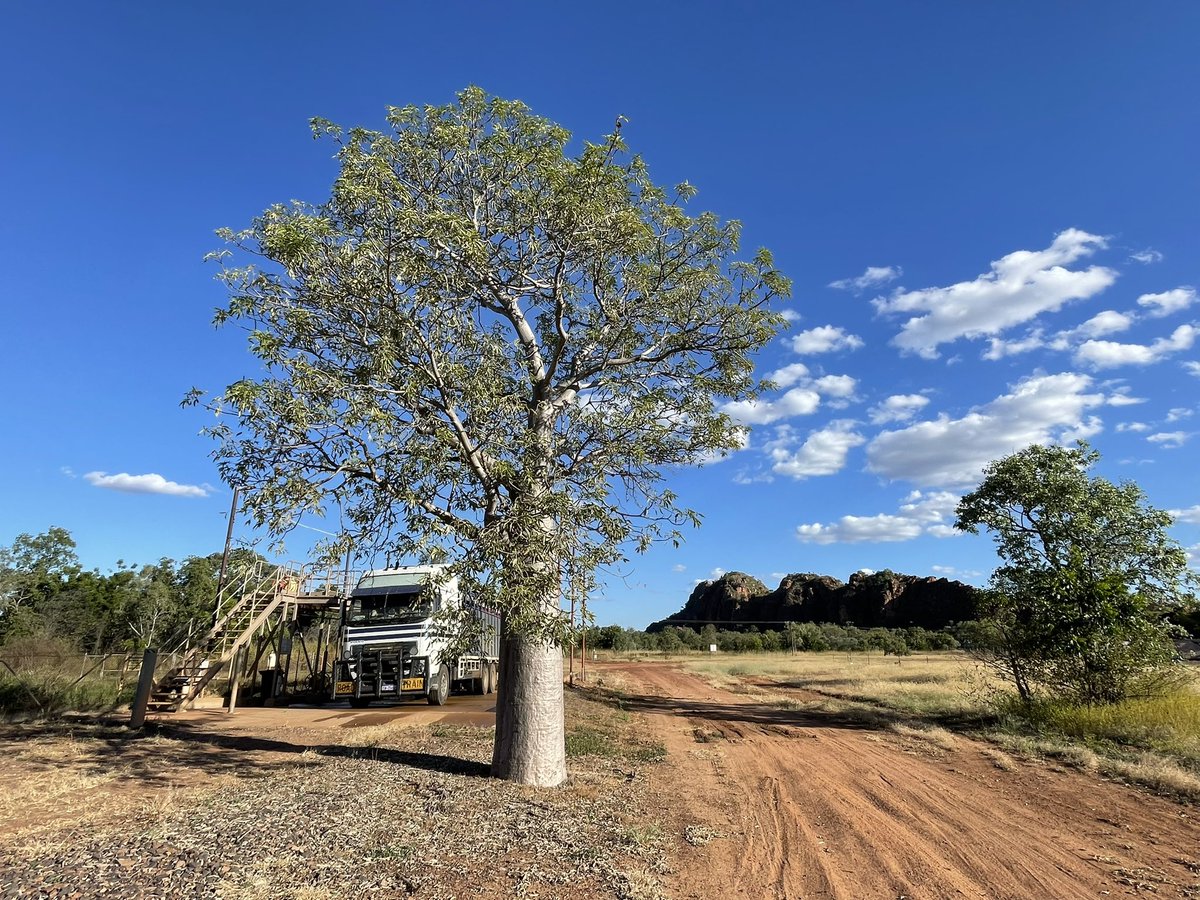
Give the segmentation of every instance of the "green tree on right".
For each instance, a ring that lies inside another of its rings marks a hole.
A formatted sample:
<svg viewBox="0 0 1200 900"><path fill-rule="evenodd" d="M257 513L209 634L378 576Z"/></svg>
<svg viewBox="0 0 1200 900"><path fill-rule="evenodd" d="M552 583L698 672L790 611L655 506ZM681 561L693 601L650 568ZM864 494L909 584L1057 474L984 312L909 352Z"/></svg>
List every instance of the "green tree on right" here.
<svg viewBox="0 0 1200 900"><path fill-rule="evenodd" d="M1026 702L1042 694L1084 705L1114 703L1153 688L1175 657L1172 638L1177 630L1166 617L1196 603L1188 591L1196 582L1182 547L1165 533L1172 523L1170 515L1149 505L1142 490L1133 482L1114 483L1088 473L1100 455L1081 441L1075 448L1034 445L987 465L981 484L958 503L956 528L974 534L982 527L992 532L1002 564L996 569L980 606L989 637L986 649Z"/></svg>

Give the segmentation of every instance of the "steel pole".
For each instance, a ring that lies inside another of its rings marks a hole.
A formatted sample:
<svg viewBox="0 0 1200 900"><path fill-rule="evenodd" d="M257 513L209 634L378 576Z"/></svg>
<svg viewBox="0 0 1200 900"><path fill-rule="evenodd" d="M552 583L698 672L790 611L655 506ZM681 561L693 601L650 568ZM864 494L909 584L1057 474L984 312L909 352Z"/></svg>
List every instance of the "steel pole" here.
<svg viewBox="0 0 1200 900"><path fill-rule="evenodd" d="M217 593L213 617L214 626L220 618L221 593L225 584L227 571L228 560L231 550L231 545L239 494L239 486L234 486L231 506L228 520L227 533L218 578Z"/></svg>

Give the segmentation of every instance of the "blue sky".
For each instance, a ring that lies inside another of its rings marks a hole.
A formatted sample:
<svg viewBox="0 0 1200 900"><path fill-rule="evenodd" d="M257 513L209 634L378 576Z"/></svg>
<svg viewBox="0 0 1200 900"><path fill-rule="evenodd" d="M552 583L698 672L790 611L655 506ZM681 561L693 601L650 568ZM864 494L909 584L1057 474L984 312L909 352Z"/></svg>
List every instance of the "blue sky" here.
<svg viewBox="0 0 1200 900"><path fill-rule="evenodd" d="M7 213L0 224L0 288L8 336L0 370L6 392L0 490L0 543L59 524L72 532L87 567L207 553L221 548L229 499L208 456L204 413L178 407L192 385L213 390L256 370L236 331L210 326L223 292L201 260L219 226L240 226L273 201L324 199L334 172L330 145L310 140L309 117L380 127L388 104L444 103L468 83L524 102L584 138L599 138L624 114L626 138L662 184L688 180L701 190L693 205L744 221L745 247L768 246L794 283L793 324L758 363L782 388L738 415L754 427L749 447L715 466L673 474L671 486L706 518L681 549L658 548L610 575L597 620L639 626L679 609L696 580L736 568L773 582L789 571L847 576L861 567L984 580L996 562L988 539L950 535L953 504L987 461L1030 443L1088 438L1102 453L1101 475L1138 481L1156 506L1180 511L1174 537L1200 554L1200 306L1194 289L1200 284L1200 106L1200 6L1192 3L824 4L353 4L259 2L254 4L23 4L9 9L0 43L0 81L6 124L0 143ZM287 543L297 559L317 533L301 529Z"/></svg>

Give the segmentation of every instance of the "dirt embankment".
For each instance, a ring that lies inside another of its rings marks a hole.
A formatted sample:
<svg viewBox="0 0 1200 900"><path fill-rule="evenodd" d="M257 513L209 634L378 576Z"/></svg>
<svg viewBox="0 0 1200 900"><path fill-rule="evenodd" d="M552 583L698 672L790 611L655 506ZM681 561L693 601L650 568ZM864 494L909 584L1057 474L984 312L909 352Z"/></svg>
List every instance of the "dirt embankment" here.
<svg viewBox="0 0 1200 900"><path fill-rule="evenodd" d="M627 705L644 713L669 750L671 765L658 786L665 808L674 810L675 826L690 837L674 867L672 892L675 897L822 898L1006 898L1032 900L1117 896L1200 897L1200 811L1120 785L1038 763L1010 762L985 745L960 737L925 740L805 708L806 697L795 691L795 709L773 709L665 665L639 663L607 665L634 695Z"/></svg>

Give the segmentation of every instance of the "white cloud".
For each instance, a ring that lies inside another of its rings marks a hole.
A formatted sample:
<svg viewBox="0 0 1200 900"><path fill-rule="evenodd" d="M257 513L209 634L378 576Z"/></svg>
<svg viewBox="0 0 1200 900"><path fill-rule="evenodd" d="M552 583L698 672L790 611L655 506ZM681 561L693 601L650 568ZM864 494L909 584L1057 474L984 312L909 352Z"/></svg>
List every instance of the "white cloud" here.
<svg viewBox="0 0 1200 900"><path fill-rule="evenodd" d="M1126 330L1133 324L1134 320L1130 315L1112 310L1106 310L1097 314L1072 330L1072 334L1088 338L1093 338Z"/></svg>
<svg viewBox="0 0 1200 900"><path fill-rule="evenodd" d="M970 569L959 569L953 566L948 566L934 565L930 567L932 571L945 577L954 577L973 578L982 576L981 571Z"/></svg>
<svg viewBox="0 0 1200 900"><path fill-rule="evenodd" d="M993 361L1038 349L1046 345L1041 330L1034 330L1022 339L1008 341L998 338L990 338L988 348L982 355L983 359Z"/></svg>
<svg viewBox="0 0 1200 900"><path fill-rule="evenodd" d="M1184 368L1189 374L1200 377L1200 361L1188 361L1183 363Z"/></svg>
<svg viewBox="0 0 1200 900"><path fill-rule="evenodd" d="M1185 309L1195 302L1197 295L1195 289L1189 286L1184 286L1166 292L1145 294L1139 297L1137 302L1140 306L1147 307L1151 317L1163 317Z"/></svg>
<svg viewBox="0 0 1200 900"><path fill-rule="evenodd" d="M769 400L744 400L724 404L720 409L735 421L745 425L756 425L767 424L781 419L799 415L809 415L816 411L820 404L820 396L816 391L804 388L793 388L775 399Z"/></svg>
<svg viewBox="0 0 1200 900"><path fill-rule="evenodd" d="M905 421L911 418L929 403L929 398L919 394L909 394L905 395L891 395L869 411L870 421L874 424L880 424L897 421Z"/></svg>
<svg viewBox="0 0 1200 900"><path fill-rule="evenodd" d="M1140 398L1129 395L1131 388L1124 386L1116 389L1105 401L1106 405L1117 407L1136 405L1146 402L1146 398Z"/></svg>
<svg viewBox="0 0 1200 900"><path fill-rule="evenodd" d="M844 468L849 451L865 442L865 438L853 430L856 423L852 420L834 420L824 429L811 432L803 444L793 451L794 440L791 431L781 434L775 442L767 447L773 465L772 471L797 479L834 474Z"/></svg>
<svg viewBox="0 0 1200 900"><path fill-rule="evenodd" d="M1180 447L1191 437L1191 433L1180 431L1173 432L1161 432L1150 435L1146 438L1147 441L1158 444L1167 449L1175 449Z"/></svg>
<svg viewBox="0 0 1200 900"><path fill-rule="evenodd" d="M945 491L929 493L914 491L905 498L896 514L879 514L872 516L844 516L836 522L826 524L814 523L797 526L796 535L801 542L821 544L907 541L923 536L948 537L958 533L950 523L960 498L957 493Z"/></svg>
<svg viewBox="0 0 1200 900"><path fill-rule="evenodd" d="M84 478L93 486L130 493L143 493L193 497L207 497L211 489L207 486L185 485L170 481L155 473L136 475L121 473L112 475L99 471L85 473Z"/></svg>
<svg viewBox="0 0 1200 900"><path fill-rule="evenodd" d="M857 386L857 379L847 375L827 375L813 381L812 386L820 395L841 399L853 399Z"/></svg>
<svg viewBox="0 0 1200 900"><path fill-rule="evenodd" d="M955 420L943 414L935 420L916 423L904 429L882 432L867 447L868 469L889 479L905 479L924 486L968 485L977 481L984 464L1032 444L1060 443L1071 431L1091 426L1084 418L1084 410L1104 404L1102 393L1086 393L1093 383L1090 377L1075 372L1029 377L1017 383L1011 391Z"/></svg>
<svg viewBox="0 0 1200 900"><path fill-rule="evenodd" d="M1200 525L1200 504L1184 509L1172 509L1167 511L1176 522L1196 525Z"/></svg>
<svg viewBox="0 0 1200 900"><path fill-rule="evenodd" d="M770 373L768 378L782 387L791 388L783 394L771 399L759 399L725 403L720 410L743 425L765 425L785 418L812 414L820 407L822 398L831 398L831 406L838 408L846 406L854 397L858 381L849 375L829 375L814 379L810 377L808 367L801 363L796 363Z"/></svg>
<svg viewBox="0 0 1200 900"><path fill-rule="evenodd" d="M902 274L900 267L886 266L882 267L868 267L863 275L853 278L843 279L829 283L830 288L853 290L857 292L892 281Z"/></svg>
<svg viewBox="0 0 1200 900"><path fill-rule="evenodd" d="M790 387L809 378L809 368L802 363L793 363L771 373L767 376L769 380L774 382L781 388Z"/></svg>
<svg viewBox="0 0 1200 900"><path fill-rule="evenodd" d="M672 572L680 573L686 571L686 566L682 564L675 564L672 568Z"/></svg>
<svg viewBox="0 0 1200 900"><path fill-rule="evenodd" d="M1153 249L1147 248L1147 249L1135 252L1130 255L1129 259L1144 264L1150 264L1159 262L1163 260L1164 256L1161 252Z"/></svg>
<svg viewBox="0 0 1200 900"><path fill-rule="evenodd" d="M843 328L830 325L826 325L807 330L796 335L791 340L791 347L797 354L817 354L841 350L853 350L863 347L863 340L855 335L846 333Z"/></svg>
<svg viewBox="0 0 1200 900"><path fill-rule="evenodd" d="M1196 326L1185 324L1177 327L1169 337L1157 339L1148 345L1089 340L1080 345L1075 354L1076 362L1089 365L1095 369L1109 368L1124 365L1147 365L1155 363L1171 354L1190 349L1200 331Z"/></svg>
<svg viewBox="0 0 1200 900"><path fill-rule="evenodd" d="M1126 422L1117 424L1116 429L1117 432L1143 432L1151 430L1151 426L1146 423L1134 421L1135 422Z"/></svg>
<svg viewBox="0 0 1200 900"><path fill-rule="evenodd" d="M788 322L799 322L803 317L798 313L790 308L785 308L778 313Z"/></svg>
<svg viewBox="0 0 1200 900"><path fill-rule="evenodd" d="M1166 423L1172 423L1190 417L1194 415L1194 410L1184 407L1177 407L1169 410L1166 419Z"/></svg>
<svg viewBox="0 0 1200 900"><path fill-rule="evenodd" d="M1097 265L1084 270L1069 270L1065 266L1106 246L1106 238L1070 228L1057 235L1049 248L1037 251L1018 250L992 262L991 271L970 281L915 291L897 291L890 297L873 301L880 314L917 313L906 321L892 343L904 350L932 359L938 356L937 347L961 338L977 338L997 335L1010 327L1032 320L1042 313L1054 311L1071 301L1093 297L1115 282L1116 272Z"/></svg>
<svg viewBox="0 0 1200 900"><path fill-rule="evenodd" d="M1083 440L1087 440L1103 431L1103 421L1097 416L1092 415L1075 427L1063 431L1058 438L1061 443L1070 444Z"/></svg>
<svg viewBox="0 0 1200 900"><path fill-rule="evenodd" d="M1073 328L1057 332L1049 338L1045 338L1041 329L1032 330L1024 338L1009 340L994 337L989 339L989 348L981 357L987 360L994 360L1043 348L1059 351L1070 350L1081 339L1090 339L1127 330L1136 320L1134 316L1113 310L1105 310Z"/></svg>

